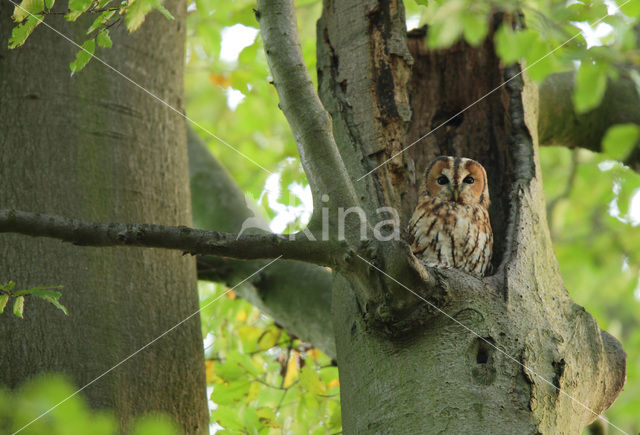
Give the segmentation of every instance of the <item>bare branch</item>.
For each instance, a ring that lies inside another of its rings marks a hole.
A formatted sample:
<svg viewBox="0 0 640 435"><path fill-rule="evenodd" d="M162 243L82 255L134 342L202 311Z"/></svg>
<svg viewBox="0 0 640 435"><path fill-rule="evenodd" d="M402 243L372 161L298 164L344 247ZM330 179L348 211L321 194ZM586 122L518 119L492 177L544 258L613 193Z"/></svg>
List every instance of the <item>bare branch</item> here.
<svg viewBox="0 0 640 435"><path fill-rule="evenodd" d="M294 5L292 0L260 0L255 14L259 21L266 54L274 79L274 83L280 99L280 106L288 121L297 143L302 163L312 188L316 210L320 209L320 201L323 194L328 194L333 204L347 207L359 205L359 201L351 180L334 140L331 119L318 97L305 65L298 37Z"/></svg>
<svg viewBox="0 0 640 435"><path fill-rule="evenodd" d="M212 255L240 259L261 259L281 257L285 259L298 260L326 266L332 265L333 254L332 249L339 248L338 244L324 241L314 241L294 236L285 236L274 234L246 235L239 236L235 234L194 229L183 226L170 226L147 224L93 223L52 215L4 209L0 213L0 233L18 233L33 236L55 238L81 246L103 247L108 246L127 246L150 247L180 250L193 255Z"/></svg>

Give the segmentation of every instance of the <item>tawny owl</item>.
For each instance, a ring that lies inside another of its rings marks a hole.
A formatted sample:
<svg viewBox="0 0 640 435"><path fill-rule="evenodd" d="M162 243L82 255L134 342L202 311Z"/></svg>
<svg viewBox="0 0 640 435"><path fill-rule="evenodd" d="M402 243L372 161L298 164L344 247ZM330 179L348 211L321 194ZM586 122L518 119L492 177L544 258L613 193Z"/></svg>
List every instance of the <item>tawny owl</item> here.
<svg viewBox="0 0 640 435"><path fill-rule="evenodd" d="M412 239L412 252L427 266L458 269L477 275L484 275L490 263L492 253L493 239L488 210L489 202L489 195L486 172L482 165L472 159L441 156L431 162L426 171L426 194L421 197L409 223L409 229Z"/></svg>

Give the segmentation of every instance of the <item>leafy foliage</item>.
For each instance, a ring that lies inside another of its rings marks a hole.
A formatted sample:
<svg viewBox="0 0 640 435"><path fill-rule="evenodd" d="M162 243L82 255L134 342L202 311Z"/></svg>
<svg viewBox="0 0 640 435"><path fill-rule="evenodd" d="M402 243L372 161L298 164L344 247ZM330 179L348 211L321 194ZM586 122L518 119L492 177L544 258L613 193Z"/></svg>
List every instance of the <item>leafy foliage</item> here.
<svg viewBox="0 0 640 435"><path fill-rule="evenodd" d="M224 286L200 283L203 326L203 333L206 337L207 378L212 404L211 419L219 433L301 433L330 434L340 431L341 425L337 369L328 357L284 331L270 319L246 302L236 297L234 292L226 290Z"/></svg>
<svg viewBox="0 0 640 435"><path fill-rule="evenodd" d="M69 0L69 6L64 18L68 21L74 22L84 15L97 15L86 32L89 37L82 45L70 67L72 74L81 71L94 56L96 41L99 47L106 48L113 46L108 30L124 19L127 29L132 32L138 29L152 10L157 10L168 19L174 19L172 15L163 5L163 0L126 0L119 2L115 0ZM54 13L52 10L55 0L24 0L15 7L13 18L16 25L13 29L8 48L16 48L22 46L38 25L44 21L46 16Z"/></svg>
<svg viewBox="0 0 640 435"><path fill-rule="evenodd" d="M120 433L119 425L115 417L108 412L92 410L81 395L74 395L76 388L64 378L58 375L41 375L26 382L17 390L11 391L0 388L0 433L16 433L24 428L24 433L35 435L79 435L89 433L99 435L114 435ZM178 427L167 415L150 415L133 421L131 435L171 435L180 433ZM63 405L50 409L63 401Z"/></svg>
<svg viewBox="0 0 640 435"><path fill-rule="evenodd" d="M45 300L60 310L66 315L68 315L68 309L60 303L59 299L63 294L56 289L61 289L63 286L41 286L20 290L14 291L15 284L12 280L5 284L0 284L0 314L2 314L11 297L14 298L13 310L13 314L19 318L23 318L25 302L25 297L33 296Z"/></svg>
<svg viewBox="0 0 640 435"><path fill-rule="evenodd" d="M621 341L628 355L627 383L624 390L610 409L606 412L607 418L630 433L637 433L640 428L636 413L640 406L640 319L637 314L640 309L640 206L640 175L603 156L583 150L575 151L556 147L540 149L540 155L546 195L548 200L548 217L554 248L565 284L572 298L594 315L600 327L605 329Z"/></svg>
<svg viewBox="0 0 640 435"><path fill-rule="evenodd" d="M205 128L232 145L235 149L229 148L213 137L203 134L213 154L234 176L239 185L254 199L262 198L266 178L271 174L261 170L240 155L238 151L272 172L279 172L287 163L288 158L297 158L296 145L285 118L279 109L276 90L270 83L271 79L260 36L257 32L258 23L254 15L255 2L250 0L240 0L232 2L220 2L216 0L197 0L189 6L187 53L185 88L188 114ZM299 26L305 60L310 72L315 71L315 21L319 15L320 2L308 1L297 2ZM229 46L242 32L257 35L238 53L222 52L221 47L223 39ZM272 217L277 213L266 206L265 210ZM239 104L233 102L234 98L242 98Z"/></svg>
<svg viewBox="0 0 640 435"><path fill-rule="evenodd" d="M70 64L70 68L72 72L72 74L79 71L85 67L92 57L95 50L95 39L89 39L82 44L81 49L76 55L76 59Z"/></svg>
<svg viewBox="0 0 640 435"><path fill-rule="evenodd" d="M640 129L638 125L634 124L620 124L609 128L604 137L602 144L603 152L609 157L622 162L631 152L640 137Z"/></svg>

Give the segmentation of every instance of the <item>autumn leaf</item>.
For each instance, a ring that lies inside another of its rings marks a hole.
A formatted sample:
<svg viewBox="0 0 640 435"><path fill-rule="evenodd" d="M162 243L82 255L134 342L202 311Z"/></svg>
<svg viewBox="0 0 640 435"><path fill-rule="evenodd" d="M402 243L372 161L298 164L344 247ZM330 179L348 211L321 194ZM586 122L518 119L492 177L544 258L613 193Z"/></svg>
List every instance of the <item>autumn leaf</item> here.
<svg viewBox="0 0 640 435"><path fill-rule="evenodd" d="M222 75L210 74L209 77L210 82L215 85L219 86L223 88L227 88L231 86L231 80L229 77Z"/></svg>
<svg viewBox="0 0 640 435"><path fill-rule="evenodd" d="M286 367L286 372L284 376L283 387L288 388L298 379L299 371L298 358L299 360L299 352L295 350L292 350Z"/></svg>

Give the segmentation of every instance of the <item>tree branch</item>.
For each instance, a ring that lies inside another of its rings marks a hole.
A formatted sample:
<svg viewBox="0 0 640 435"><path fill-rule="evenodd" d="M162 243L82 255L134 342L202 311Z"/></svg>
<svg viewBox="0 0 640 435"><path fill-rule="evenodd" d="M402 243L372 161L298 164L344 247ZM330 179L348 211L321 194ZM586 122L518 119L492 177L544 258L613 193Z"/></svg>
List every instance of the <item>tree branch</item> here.
<svg viewBox="0 0 640 435"><path fill-rule="evenodd" d="M540 146L565 146L571 148L584 148L597 152L602 152L602 140L608 128L614 125L624 123L634 123L640 125L640 97L633 82L624 71L620 71L620 77L616 80L609 80L605 94L601 103L598 107L584 114L576 114L573 107L572 96L575 76L573 72L554 74L548 77L539 88L540 102L538 121L538 127ZM640 143L636 146L625 159L624 163L640 173Z"/></svg>
<svg viewBox="0 0 640 435"><path fill-rule="evenodd" d="M261 259L281 257L285 259L293 259L326 266L333 265L333 247L339 248L336 243L321 241L313 241L299 238L272 234L250 235L239 235L214 231L205 231L182 226L170 226L146 224L98 223L87 222L58 216L5 209L0 211L0 232L10 232L34 236L55 238L81 246L105 247L110 246L127 246L150 247L180 250L193 255L211 255L242 259Z"/></svg>
<svg viewBox="0 0 640 435"><path fill-rule="evenodd" d="M312 189L315 209L319 210L327 204L320 202L323 194L328 194L332 205L348 207L359 205L359 201L351 180L334 140L331 119L318 97L305 65L298 37L294 5L292 0L259 0L256 15L260 25L265 51L280 101L279 105L288 120L298 146L300 157Z"/></svg>

